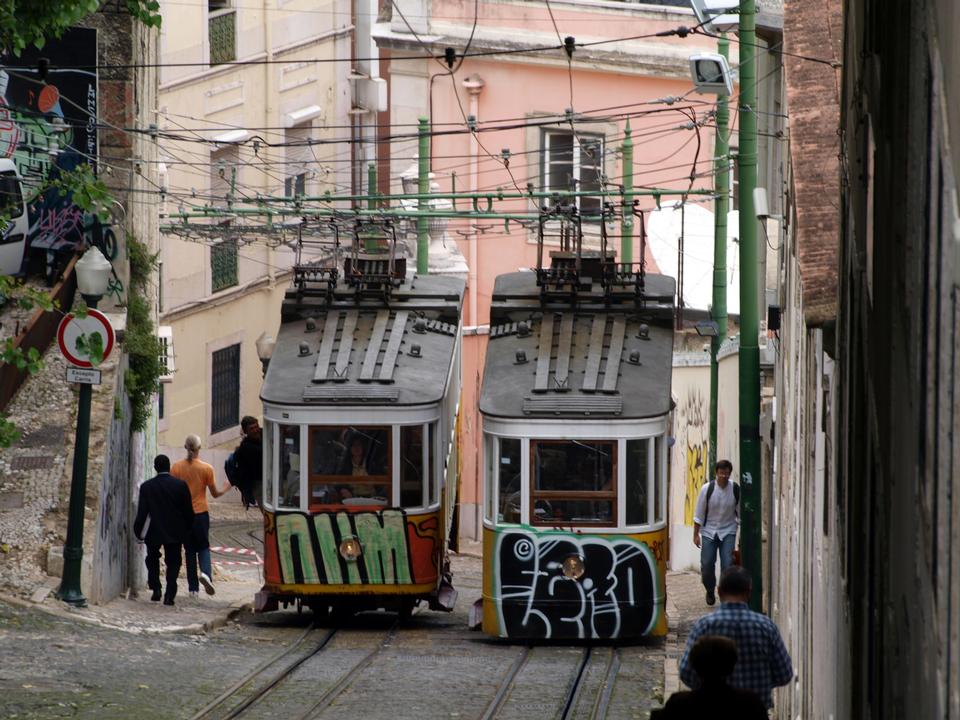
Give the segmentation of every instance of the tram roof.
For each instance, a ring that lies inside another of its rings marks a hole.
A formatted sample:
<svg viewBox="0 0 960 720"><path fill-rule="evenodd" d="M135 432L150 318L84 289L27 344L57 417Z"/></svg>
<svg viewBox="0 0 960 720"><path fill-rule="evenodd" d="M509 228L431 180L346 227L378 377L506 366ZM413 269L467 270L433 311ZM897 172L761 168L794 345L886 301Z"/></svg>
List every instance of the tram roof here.
<svg viewBox="0 0 960 720"><path fill-rule="evenodd" d="M670 411L673 338L673 277L647 274L641 302L631 288L605 294L599 283L579 290L573 303L568 299L543 299L534 272L518 272L497 277L491 309L490 337L487 349L480 404L481 413L489 416L524 419L640 419L665 415ZM640 337L643 324L646 337Z"/></svg>
<svg viewBox="0 0 960 720"><path fill-rule="evenodd" d="M325 407L336 406L409 406L437 403L443 398L456 343L465 282L452 276L412 275L390 293L389 298L361 297L340 278L331 292L304 293L294 287L288 290L283 303L281 324L261 392L262 401L284 405Z"/></svg>

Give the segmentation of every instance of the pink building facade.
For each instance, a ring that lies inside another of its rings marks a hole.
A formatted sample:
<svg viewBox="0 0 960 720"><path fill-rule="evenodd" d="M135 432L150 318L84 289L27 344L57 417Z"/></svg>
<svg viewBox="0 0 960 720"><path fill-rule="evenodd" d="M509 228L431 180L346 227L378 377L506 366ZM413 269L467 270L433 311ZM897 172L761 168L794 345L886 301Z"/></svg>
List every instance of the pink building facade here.
<svg viewBox="0 0 960 720"><path fill-rule="evenodd" d="M691 54L715 49L715 39L701 35L656 35L697 23L686 2L665 4L624 3L601 0L555 0L549 4L510 0L472 3L449 0L396 0L390 20L379 23L374 34L381 53L381 72L389 86L389 122L393 135L415 135L419 117L431 118L431 169L440 191L518 192L532 189L560 193L574 188L618 190L625 174L622 151L628 121L633 145L633 182L635 189L670 188L677 192L660 200L673 203L684 190L712 188L713 136L709 115L715 98L693 94L688 59ZM463 354L461 536L477 539L481 526L482 488L482 427L477 405L482 377L491 292L497 275L537 265L537 225L491 220L449 222L446 242L455 242L469 267ZM380 162L380 190L400 193L400 177L418 162L416 137L389 140L389 162ZM529 200L496 201L495 210L536 213L537 205ZM599 247L600 222L583 222L584 247ZM611 242L621 258L621 223L607 225ZM442 55L448 46L458 53L452 68L424 55ZM579 200L584 215L599 207L600 197ZM639 260L639 220L633 225L633 261ZM568 35L577 42L571 61L560 46ZM642 209L656 207L653 196L638 197ZM491 53L459 60L468 42L471 53ZM657 268L648 250L645 254L648 270Z"/></svg>

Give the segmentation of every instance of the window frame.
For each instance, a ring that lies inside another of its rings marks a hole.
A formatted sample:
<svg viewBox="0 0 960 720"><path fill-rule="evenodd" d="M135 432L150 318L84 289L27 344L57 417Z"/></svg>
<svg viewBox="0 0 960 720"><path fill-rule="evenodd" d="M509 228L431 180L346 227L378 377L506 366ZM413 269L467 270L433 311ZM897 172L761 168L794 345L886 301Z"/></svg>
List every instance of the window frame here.
<svg viewBox="0 0 960 720"><path fill-rule="evenodd" d="M351 485L385 486L389 488L386 507L396 507L393 501L400 487L394 487L394 474L395 464L394 449L397 445L393 433L400 427L394 424L380 425L350 423L341 425L307 424L300 426L305 428L307 446L306 461L306 473L302 473L301 477L306 477L306 504L309 512L321 512L342 509L345 505L341 503L312 503L313 487L317 485L334 485L338 484ZM314 433L318 431L345 430L349 428L364 431L381 431L385 433L387 445L385 453L386 470L385 474L359 476L338 474L322 474L313 472ZM369 507L380 506L375 503L370 503ZM358 503L353 505L364 507Z"/></svg>
<svg viewBox="0 0 960 720"><path fill-rule="evenodd" d="M240 420L240 398L242 374L242 343L236 342L214 350L210 353L211 373L210 396L211 403L210 408L210 434L213 436L237 426ZM218 415L218 404L223 404L227 401L218 402L216 395L218 386L216 364L218 355L229 351L236 354L235 369L236 367L235 382L236 391L232 403L230 413L224 413L223 417L229 414L231 419L230 423L218 426L217 421L221 419ZM236 412L231 411L235 408Z"/></svg>
<svg viewBox="0 0 960 720"><path fill-rule="evenodd" d="M605 157L606 135L601 133L584 133L561 129L549 129L545 128L541 131L540 148L540 184L544 192L557 192L561 194L569 192L572 188L552 188L550 184L550 174L549 170L552 163L550 146L552 137L566 136L570 138L572 151L570 163L572 177L576 182L577 189L582 191L582 170L585 164L581 162L581 143L587 141L598 141L600 148L599 156L592 165L596 170L598 176L598 191L602 189L602 183L599 178L605 175ZM583 221L588 222L600 222L603 205L603 199L598 197L599 206L596 215L584 216ZM579 210L582 206L582 197L578 195L575 199L575 205Z"/></svg>
<svg viewBox="0 0 960 720"><path fill-rule="evenodd" d="M206 30L207 58L208 64L211 68L234 62L238 59L238 51L237 47L238 37L238 16L237 9L232 0L208 0ZM232 27L233 39L232 53L230 57L225 56L214 58L214 45L211 32L213 24L226 16L232 16L233 28ZM220 7L210 8L214 4L220 5Z"/></svg>
<svg viewBox="0 0 960 720"><path fill-rule="evenodd" d="M528 451L529 465L527 486L529 490L529 498L526 505L530 525L540 527L553 527L558 525L576 527L617 527L619 522L620 446L620 439L594 439L578 441L598 445L608 445L612 451L610 479L612 489L607 491L577 490L537 490L534 486L535 455L538 446L547 445L570 445L574 439L560 439L530 438ZM549 518L541 521L537 519L535 510L537 501L579 501L588 502L592 501L609 502L611 507L611 518L593 521Z"/></svg>

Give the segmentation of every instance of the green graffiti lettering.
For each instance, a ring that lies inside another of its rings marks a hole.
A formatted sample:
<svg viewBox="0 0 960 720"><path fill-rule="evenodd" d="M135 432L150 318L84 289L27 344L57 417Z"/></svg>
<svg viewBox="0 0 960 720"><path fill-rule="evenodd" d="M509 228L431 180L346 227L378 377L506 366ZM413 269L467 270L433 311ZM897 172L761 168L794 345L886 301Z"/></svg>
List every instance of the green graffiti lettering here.
<svg viewBox="0 0 960 720"><path fill-rule="evenodd" d="M290 539L296 537L304 583L318 583L320 579L318 573L306 517L298 514L276 515L276 526L280 563L282 576L286 582L294 582L295 574L295 565Z"/></svg>
<svg viewBox="0 0 960 720"><path fill-rule="evenodd" d="M406 538L405 519L402 512L387 510L382 513L383 525L373 513L354 516L357 532L363 551L362 557L366 567L369 582L391 584L412 582L409 567Z"/></svg>
<svg viewBox="0 0 960 720"><path fill-rule="evenodd" d="M338 548L336 544L330 515L324 514L314 516L314 526L319 543L322 561L328 583L335 584L343 584Z"/></svg>

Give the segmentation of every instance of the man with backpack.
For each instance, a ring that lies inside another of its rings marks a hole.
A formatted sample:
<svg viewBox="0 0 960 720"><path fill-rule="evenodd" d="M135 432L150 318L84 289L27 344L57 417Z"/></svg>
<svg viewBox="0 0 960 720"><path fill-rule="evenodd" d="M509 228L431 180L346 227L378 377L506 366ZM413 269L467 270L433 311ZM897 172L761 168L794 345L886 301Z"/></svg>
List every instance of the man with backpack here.
<svg viewBox="0 0 960 720"><path fill-rule="evenodd" d="M730 460L719 460L715 467L715 480L705 484L699 493L694 514L694 543L701 551L701 578L706 591L706 604L713 606L716 601L716 560L719 552L721 572L733 565L734 552L739 521L740 486L730 480L733 468Z"/></svg>
<svg viewBox="0 0 960 720"><path fill-rule="evenodd" d="M245 508L258 505L258 498L262 490L262 432L257 419L251 416L244 416L241 420L241 429L243 436L241 443L227 459L225 466L226 475L231 484L238 488L241 493L243 503Z"/></svg>

